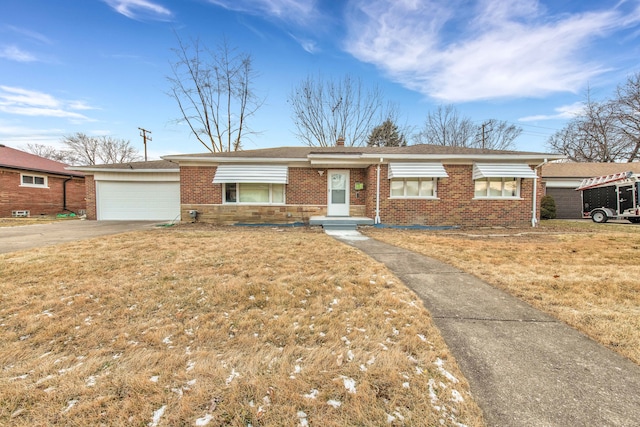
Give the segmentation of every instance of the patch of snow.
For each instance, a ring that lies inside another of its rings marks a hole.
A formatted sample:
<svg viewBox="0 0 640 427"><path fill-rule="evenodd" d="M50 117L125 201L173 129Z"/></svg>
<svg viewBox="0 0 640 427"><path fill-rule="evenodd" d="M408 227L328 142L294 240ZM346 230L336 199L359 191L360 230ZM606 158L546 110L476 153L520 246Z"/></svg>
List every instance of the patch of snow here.
<svg viewBox="0 0 640 427"><path fill-rule="evenodd" d="M155 411L153 415L152 420L148 425L150 427L157 427L159 423L161 418L164 414L165 411L168 405L164 405Z"/></svg>
<svg viewBox="0 0 640 427"><path fill-rule="evenodd" d="M373 365L371 364L375 363L375 356L371 356L371 357L367 362L368 365Z"/></svg>
<svg viewBox="0 0 640 427"><path fill-rule="evenodd" d="M213 415L209 414L205 414L205 416L200 418L196 419L195 424L197 426L205 426L209 424L209 422L213 419Z"/></svg>
<svg viewBox="0 0 640 427"><path fill-rule="evenodd" d="M381 343L378 344L382 347L382 350L387 351L388 349L388 348L385 344Z"/></svg>
<svg viewBox="0 0 640 427"><path fill-rule="evenodd" d="M159 379L159 376L152 376L151 378L150 376L150 381L154 383L157 383Z"/></svg>
<svg viewBox="0 0 640 427"><path fill-rule="evenodd" d="M305 398L312 399L316 399L319 393L320 392L316 389L312 389L309 394L306 394L302 396Z"/></svg>
<svg viewBox="0 0 640 427"><path fill-rule="evenodd" d="M240 374L233 369L229 377L226 379L225 383L228 387L233 380L235 378L240 376Z"/></svg>
<svg viewBox="0 0 640 427"><path fill-rule="evenodd" d="M410 383L408 382L404 382L402 385L403 388L408 389L410 388Z"/></svg>
<svg viewBox="0 0 640 427"><path fill-rule="evenodd" d="M347 359L350 363L351 362L354 360L355 356L352 350L350 348L347 353Z"/></svg>
<svg viewBox="0 0 640 427"><path fill-rule="evenodd" d="M459 382L457 378L450 373L444 369L443 364L444 366L444 362L442 359L438 358L437 357L436 362L433 363L438 367L439 372L443 375L450 381L455 384Z"/></svg>
<svg viewBox="0 0 640 427"><path fill-rule="evenodd" d="M194 369L196 362L189 360L187 363L186 371L188 372Z"/></svg>
<svg viewBox="0 0 640 427"><path fill-rule="evenodd" d="M425 342L427 341L425 336L421 334L417 334L417 335L421 341Z"/></svg>
<svg viewBox="0 0 640 427"><path fill-rule="evenodd" d="M86 381L86 386L89 387L94 387L96 383L96 377L92 375L93 376L89 376Z"/></svg>
<svg viewBox="0 0 640 427"><path fill-rule="evenodd" d="M342 404L341 402L336 400L331 399L327 401L327 404L332 407L338 409Z"/></svg>
<svg viewBox="0 0 640 427"><path fill-rule="evenodd" d="M356 394L356 383L354 379L348 377L342 376L341 376L345 388L348 392L352 394Z"/></svg>
<svg viewBox="0 0 640 427"><path fill-rule="evenodd" d="M170 338L172 337L170 336L168 336L164 338L162 342L167 345L173 344L172 343L172 342Z"/></svg>
<svg viewBox="0 0 640 427"><path fill-rule="evenodd" d="M387 424L392 424L396 419L393 415L389 414L385 414L387 415Z"/></svg>
<svg viewBox="0 0 640 427"><path fill-rule="evenodd" d="M464 400L464 399L460 393L456 390L452 389L452 401L457 403L465 401Z"/></svg>
<svg viewBox="0 0 640 427"><path fill-rule="evenodd" d="M298 420L299 418L300 427L308 427L309 425L308 421L307 420L307 415L306 413L302 411L298 411L297 414Z"/></svg>
<svg viewBox="0 0 640 427"><path fill-rule="evenodd" d="M67 406L62 412L62 413L66 413L72 409L79 401L80 400L74 399L69 401Z"/></svg>
<svg viewBox="0 0 640 427"><path fill-rule="evenodd" d="M434 379L430 378L428 381L429 396L431 401L432 405L434 405L438 402L438 398L436 393L435 392L435 383Z"/></svg>
<svg viewBox="0 0 640 427"><path fill-rule="evenodd" d="M341 340L346 344L344 345L350 346L351 343L346 336L342 336L344 337L341 337Z"/></svg>

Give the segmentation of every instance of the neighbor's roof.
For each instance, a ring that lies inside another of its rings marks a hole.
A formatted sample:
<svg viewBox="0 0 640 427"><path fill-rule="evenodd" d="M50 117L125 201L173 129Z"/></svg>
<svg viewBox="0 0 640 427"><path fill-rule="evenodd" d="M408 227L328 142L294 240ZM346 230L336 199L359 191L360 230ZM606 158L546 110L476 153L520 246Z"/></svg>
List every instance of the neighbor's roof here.
<svg viewBox="0 0 640 427"><path fill-rule="evenodd" d="M635 173L640 173L640 162L624 163L595 163L562 162L558 163L551 163L547 164L542 167L542 178L578 178L582 179L613 174L615 173L631 171Z"/></svg>
<svg viewBox="0 0 640 427"><path fill-rule="evenodd" d="M215 153L186 154L163 156L163 158L179 161L184 160L245 159L305 159L313 155L357 156L405 156L425 155L442 156L513 156L550 157L554 159L565 157L561 155L507 150L496 150L419 144L402 147L344 147L340 146L324 147L311 147L305 146L283 147Z"/></svg>
<svg viewBox="0 0 640 427"><path fill-rule="evenodd" d="M66 169L67 165L63 163L44 158L30 153L8 147L0 144L0 167L23 170L44 173L68 176L76 176L81 177L85 175L80 172L74 172Z"/></svg>
<svg viewBox="0 0 640 427"><path fill-rule="evenodd" d="M73 170L78 170L86 172L113 172L126 171L130 172L134 171L141 172L179 172L178 164L167 160L155 160L153 161L148 161L132 162L113 164L78 166L72 167Z"/></svg>

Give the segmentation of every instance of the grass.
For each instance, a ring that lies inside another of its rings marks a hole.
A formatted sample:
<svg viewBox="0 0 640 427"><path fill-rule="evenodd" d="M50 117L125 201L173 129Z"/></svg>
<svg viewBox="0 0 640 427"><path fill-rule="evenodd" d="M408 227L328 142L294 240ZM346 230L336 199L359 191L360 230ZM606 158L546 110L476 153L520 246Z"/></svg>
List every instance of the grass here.
<svg viewBox="0 0 640 427"><path fill-rule="evenodd" d="M36 217L14 218L0 218L0 227L9 227L29 225L40 224L44 224L58 221L69 220L77 220L77 218L58 218L50 216L44 216L42 217Z"/></svg>
<svg viewBox="0 0 640 427"><path fill-rule="evenodd" d="M318 231L303 229L236 229L186 225L117 235L57 246L0 255L0 424L18 426L47 425L83 426L90 425L330 426L435 425L483 426L482 414L470 395L468 385L419 299L382 265Z"/></svg>
<svg viewBox="0 0 640 427"><path fill-rule="evenodd" d="M411 231L370 229L365 233L372 237L444 261L470 273L552 315L581 331L602 344L640 364L640 227L629 224L594 224L590 222L543 221L538 229L470 229L439 231Z"/></svg>

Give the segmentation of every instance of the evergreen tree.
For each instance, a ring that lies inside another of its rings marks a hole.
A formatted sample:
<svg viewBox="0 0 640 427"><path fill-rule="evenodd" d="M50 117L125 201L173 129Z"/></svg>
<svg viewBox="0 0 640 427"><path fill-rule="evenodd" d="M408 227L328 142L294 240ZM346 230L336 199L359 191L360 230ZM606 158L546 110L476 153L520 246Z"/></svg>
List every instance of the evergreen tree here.
<svg viewBox="0 0 640 427"><path fill-rule="evenodd" d="M382 124L374 128L368 138L367 142L367 146L372 147L398 147L407 145L405 136L400 132L396 124L390 119L386 119Z"/></svg>

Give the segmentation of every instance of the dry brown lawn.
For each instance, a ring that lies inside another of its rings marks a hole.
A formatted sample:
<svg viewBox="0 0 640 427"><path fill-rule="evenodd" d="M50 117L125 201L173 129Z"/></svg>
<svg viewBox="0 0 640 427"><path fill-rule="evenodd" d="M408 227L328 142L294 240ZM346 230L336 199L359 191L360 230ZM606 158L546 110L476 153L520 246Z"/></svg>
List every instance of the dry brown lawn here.
<svg viewBox="0 0 640 427"><path fill-rule="evenodd" d="M640 227L636 225L596 224L589 222L543 221L537 229L470 229L435 231L368 229L366 234L389 243L409 249L451 264L484 280L526 301L583 332L606 346L640 364Z"/></svg>
<svg viewBox="0 0 640 427"><path fill-rule="evenodd" d="M58 219L54 217L34 217L32 218L0 218L0 227L9 227L29 225L39 224L43 224L53 222L60 220L76 220L75 218L71 219L65 218Z"/></svg>
<svg viewBox="0 0 640 427"><path fill-rule="evenodd" d="M184 226L136 232L0 256L0 425L26 426L55 425L75 426L102 425L174 426L179 425L280 426L483 425L481 413L470 395L468 385L419 299L382 265L319 231L304 229L254 229Z"/></svg>

